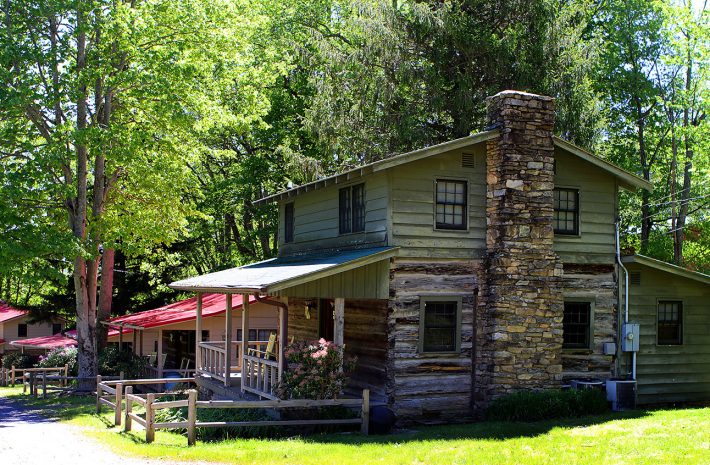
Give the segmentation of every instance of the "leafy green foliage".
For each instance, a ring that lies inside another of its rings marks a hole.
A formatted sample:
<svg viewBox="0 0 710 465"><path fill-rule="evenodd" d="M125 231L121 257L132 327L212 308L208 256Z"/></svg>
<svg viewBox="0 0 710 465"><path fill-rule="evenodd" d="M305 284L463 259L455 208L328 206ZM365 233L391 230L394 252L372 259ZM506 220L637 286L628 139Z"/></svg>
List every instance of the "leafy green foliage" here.
<svg viewBox="0 0 710 465"><path fill-rule="evenodd" d="M142 357L135 355L131 350L121 350L115 345L109 345L100 353L98 358L99 368L99 374L107 376L118 376L123 372L125 378L130 379L135 379L139 378L144 374L147 361Z"/></svg>
<svg viewBox="0 0 710 465"><path fill-rule="evenodd" d="M10 369L13 365L16 368L31 368L34 364L36 358L19 352L13 351L4 354L2 358L2 367Z"/></svg>
<svg viewBox="0 0 710 465"><path fill-rule="evenodd" d="M45 356L41 356L37 365L39 367L63 367L68 364L69 370L69 376L77 376L78 372L77 357L77 349L72 347L68 348L58 348L51 351Z"/></svg>
<svg viewBox="0 0 710 465"><path fill-rule="evenodd" d="M331 342L321 339L317 341L297 341L287 347L284 353L286 360L287 366L277 390L280 398L285 399L335 399L340 395L347 381L346 373L353 371L356 359L344 360L344 349Z"/></svg>
<svg viewBox="0 0 710 465"><path fill-rule="evenodd" d="M487 419L494 421L523 421L527 422L601 414L610 411L605 394L602 390L593 389L575 390L569 389L567 390L523 391L502 397L493 401L486 412Z"/></svg>

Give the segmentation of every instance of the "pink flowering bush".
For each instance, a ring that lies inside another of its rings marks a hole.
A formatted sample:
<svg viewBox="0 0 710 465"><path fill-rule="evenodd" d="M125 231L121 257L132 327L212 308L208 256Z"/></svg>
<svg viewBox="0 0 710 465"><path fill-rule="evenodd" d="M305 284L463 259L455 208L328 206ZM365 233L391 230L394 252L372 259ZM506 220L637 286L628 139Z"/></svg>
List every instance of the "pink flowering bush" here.
<svg viewBox="0 0 710 465"><path fill-rule="evenodd" d="M296 342L288 346L284 352L286 364L282 379L277 389L278 396L283 399L336 399L341 392L347 381L347 375L354 368L355 359L345 360L343 354L344 348L321 338L320 340L307 342L303 341Z"/></svg>

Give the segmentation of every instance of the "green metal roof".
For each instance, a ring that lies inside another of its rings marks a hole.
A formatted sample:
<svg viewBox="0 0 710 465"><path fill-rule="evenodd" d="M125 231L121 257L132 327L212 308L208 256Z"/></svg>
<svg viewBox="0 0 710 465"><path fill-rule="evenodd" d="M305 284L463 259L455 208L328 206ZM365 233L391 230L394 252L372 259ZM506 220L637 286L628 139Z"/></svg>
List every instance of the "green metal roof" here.
<svg viewBox="0 0 710 465"><path fill-rule="evenodd" d="M649 257L642 255L636 254L634 255L622 257L622 263L633 263L653 268L686 278L695 280L705 284L710 285L710 275L694 271Z"/></svg>
<svg viewBox="0 0 710 465"><path fill-rule="evenodd" d="M169 287L179 290L198 292L237 293L256 293L267 294L363 266L395 256L398 247L378 247L374 248L348 250L327 254L315 254L276 258L248 265L190 278L171 283Z"/></svg>

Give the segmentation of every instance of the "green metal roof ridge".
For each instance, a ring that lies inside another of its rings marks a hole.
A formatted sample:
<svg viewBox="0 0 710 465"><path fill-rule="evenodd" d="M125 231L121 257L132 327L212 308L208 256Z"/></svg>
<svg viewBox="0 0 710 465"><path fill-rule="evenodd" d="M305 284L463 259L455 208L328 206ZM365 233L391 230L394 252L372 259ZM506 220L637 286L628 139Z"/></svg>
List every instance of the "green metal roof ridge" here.
<svg viewBox="0 0 710 465"><path fill-rule="evenodd" d="M473 144L486 141L495 138L499 133L499 129L494 129L437 144L366 164L343 172L270 195L254 201L254 205L260 205L270 202L296 196L302 193L345 182L376 172L421 159Z"/></svg>
<svg viewBox="0 0 710 465"><path fill-rule="evenodd" d="M634 263L651 267L655 269L691 279L710 285L710 275L695 271L656 259L638 254L625 256L622 257L622 262L627 263Z"/></svg>

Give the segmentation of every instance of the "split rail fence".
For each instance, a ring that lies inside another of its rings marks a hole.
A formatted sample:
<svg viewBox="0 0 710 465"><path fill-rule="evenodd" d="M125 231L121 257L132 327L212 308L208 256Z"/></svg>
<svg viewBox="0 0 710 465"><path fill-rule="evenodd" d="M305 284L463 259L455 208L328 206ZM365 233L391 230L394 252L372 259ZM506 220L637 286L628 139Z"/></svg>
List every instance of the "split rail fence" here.
<svg viewBox="0 0 710 465"><path fill-rule="evenodd" d="M196 440L196 428L225 427L278 426L327 425L359 424L362 434L368 434L370 409L369 390L363 390L362 399L292 400L241 401L197 401L197 391L193 389L186 391L187 399L167 401L156 401L163 395L176 395L172 392L138 394L133 392L134 385L144 384L161 384L179 382L194 382L194 379L157 379L114 381L102 381L101 377L97 377L96 408L98 414L101 410L101 405L107 405L114 410L114 424L120 426L123 417L124 431L132 431L133 421L145 428L145 439L147 443L154 442L156 429L187 429L188 446L194 445ZM303 420L277 420L222 422L202 422L197 420L197 409L263 409L310 408L328 406L359 407L360 413L358 418ZM178 422L155 422L155 415L159 409L187 407L187 420ZM133 410L135 405L143 407L145 413L139 414Z"/></svg>

